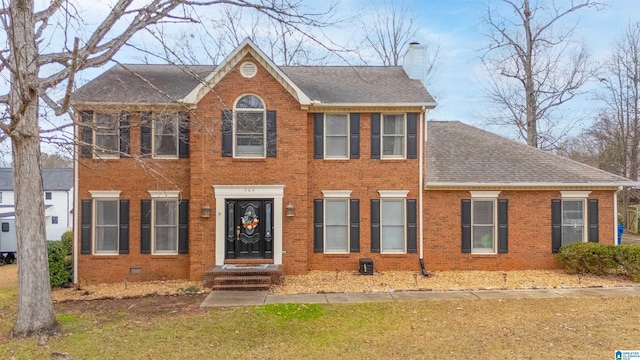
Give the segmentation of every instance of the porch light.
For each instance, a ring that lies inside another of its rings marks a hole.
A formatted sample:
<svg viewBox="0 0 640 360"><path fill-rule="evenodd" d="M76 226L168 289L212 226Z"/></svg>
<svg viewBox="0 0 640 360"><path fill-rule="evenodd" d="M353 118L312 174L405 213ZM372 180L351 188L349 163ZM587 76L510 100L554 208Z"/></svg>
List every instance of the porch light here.
<svg viewBox="0 0 640 360"><path fill-rule="evenodd" d="M209 204L208 203L204 205L203 204L201 217L204 218L209 218L210 216L211 208Z"/></svg>
<svg viewBox="0 0 640 360"><path fill-rule="evenodd" d="M294 205L290 202L286 205L285 212L287 217L291 217L295 216L295 209Z"/></svg>

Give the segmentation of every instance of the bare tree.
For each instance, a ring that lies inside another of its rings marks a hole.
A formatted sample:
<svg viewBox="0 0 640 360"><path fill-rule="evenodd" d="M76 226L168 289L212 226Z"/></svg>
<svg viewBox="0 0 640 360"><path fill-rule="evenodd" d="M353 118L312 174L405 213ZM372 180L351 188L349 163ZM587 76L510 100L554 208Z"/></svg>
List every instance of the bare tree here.
<svg viewBox="0 0 640 360"><path fill-rule="evenodd" d="M2 0L0 15L3 37L7 42L6 47L0 51L0 69L10 80L9 93L0 96L0 102L5 114L0 125L1 136L11 139L14 168L14 179L19 265L18 272L19 281L18 312L12 335L18 337L57 332L50 290L45 234L40 142L41 138L39 117L41 101L58 115L68 113L70 98L77 75L84 70L104 65L139 31L162 22L194 22L194 7L227 4L249 8L266 14L274 19L302 27L315 24L315 14L304 14L298 2L285 0L148 0L143 2L131 0L119 0L114 3L94 30L88 30L82 20L78 5L66 0L51 0L46 8L36 10L33 0ZM54 100L55 91L62 92L61 101ZM55 38L60 44L48 41Z"/></svg>
<svg viewBox="0 0 640 360"><path fill-rule="evenodd" d="M553 133L559 128L565 133L571 125L566 125L563 130L554 111L581 93L581 88L593 76L593 71L588 64L588 53L583 43L575 41L574 36L577 21L568 27L563 27L563 22L568 21L571 15L588 8L600 8L601 4L593 0L551 1L540 2L535 1L532 8L529 0L499 0L504 7L499 10L487 4L486 23L489 30L485 35L489 43L483 51L481 59L487 73L488 81L483 87L489 100L497 106L489 121L499 125L515 126L522 138L530 145L536 147L549 147L553 145L558 136Z"/></svg>

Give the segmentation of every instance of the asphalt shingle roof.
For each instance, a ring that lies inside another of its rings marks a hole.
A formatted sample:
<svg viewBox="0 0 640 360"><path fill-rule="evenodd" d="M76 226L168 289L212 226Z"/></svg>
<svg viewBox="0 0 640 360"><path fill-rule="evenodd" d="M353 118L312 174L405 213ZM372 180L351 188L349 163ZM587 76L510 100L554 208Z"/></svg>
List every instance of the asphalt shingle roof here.
<svg viewBox="0 0 640 360"><path fill-rule="evenodd" d="M285 66L280 68L291 80L297 86L310 98L325 103L345 104L408 103L415 104L436 103L419 80L411 80L401 67L380 67L358 66L354 67L328 66L309 66L293 67ZM212 65L179 66L175 65L119 65L113 67L80 88L73 95L73 102L122 103L168 103L183 99L216 68Z"/></svg>
<svg viewBox="0 0 640 360"><path fill-rule="evenodd" d="M456 121L448 122L430 121L427 125L425 180L427 185L467 184L544 185L548 184L565 185L585 185L632 186L637 184L622 177L513 141L491 133Z"/></svg>
<svg viewBox="0 0 640 360"><path fill-rule="evenodd" d="M73 186L73 168L47 168L42 169L43 181L43 186L45 191L63 191L70 190ZM0 168L0 191L14 191L13 182L13 170L10 168Z"/></svg>

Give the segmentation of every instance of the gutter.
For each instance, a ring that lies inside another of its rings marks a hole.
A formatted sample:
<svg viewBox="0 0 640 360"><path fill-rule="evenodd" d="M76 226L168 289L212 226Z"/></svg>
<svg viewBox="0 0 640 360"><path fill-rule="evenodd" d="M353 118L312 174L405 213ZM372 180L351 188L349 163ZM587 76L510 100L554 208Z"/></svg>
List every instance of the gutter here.
<svg viewBox="0 0 640 360"><path fill-rule="evenodd" d="M595 187L609 187L609 188L621 186L640 186L640 183L630 181L628 182L609 182L605 183L601 182L566 183L554 183L518 182L490 183L468 182L470 183L448 182L442 182L426 183L425 186L430 189L447 188L456 187L460 188L479 187L496 187L500 188L509 187L574 187L590 188Z"/></svg>

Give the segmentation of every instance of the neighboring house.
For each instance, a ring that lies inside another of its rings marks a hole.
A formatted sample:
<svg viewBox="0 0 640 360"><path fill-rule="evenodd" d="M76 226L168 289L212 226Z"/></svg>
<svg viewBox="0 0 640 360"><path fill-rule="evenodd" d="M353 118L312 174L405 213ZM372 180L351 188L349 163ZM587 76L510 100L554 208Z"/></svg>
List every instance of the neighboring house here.
<svg viewBox="0 0 640 360"><path fill-rule="evenodd" d="M247 39L218 66L117 65L76 91L72 102L77 114L77 202L80 209L75 231L75 282L106 282L177 278L202 279L210 268L227 264L281 264L287 274L303 274L310 270L357 270L361 258L372 258L376 270L419 270L422 258L427 270L464 269L492 270L557 268L554 252L563 244L580 240L614 244L617 187L636 184L623 178L522 145L457 122L426 122L426 112L437 105L420 80L421 45L411 45L402 67L277 66Z"/></svg>
<svg viewBox="0 0 640 360"><path fill-rule="evenodd" d="M46 168L42 169L45 212L46 236L46 240L60 240L63 233L72 228L73 220L72 216L73 196L73 168ZM10 168L0 168L0 219L5 220L15 220L15 215L13 177L13 170Z"/></svg>

